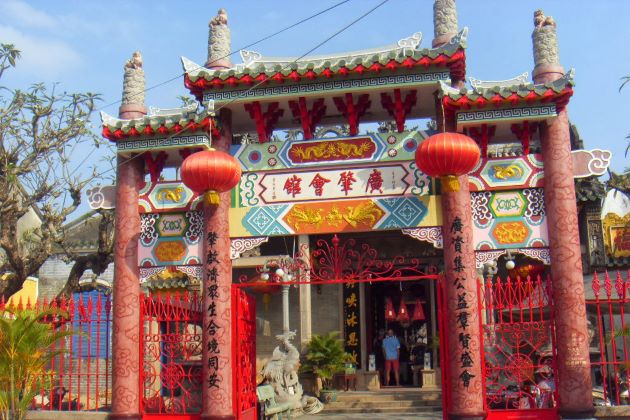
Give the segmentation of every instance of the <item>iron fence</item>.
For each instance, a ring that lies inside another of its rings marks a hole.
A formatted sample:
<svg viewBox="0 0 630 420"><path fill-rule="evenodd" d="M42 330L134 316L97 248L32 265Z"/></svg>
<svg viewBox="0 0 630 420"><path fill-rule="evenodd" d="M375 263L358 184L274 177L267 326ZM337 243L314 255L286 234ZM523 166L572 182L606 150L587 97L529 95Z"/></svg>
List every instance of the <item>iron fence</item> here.
<svg viewBox="0 0 630 420"><path fill-rule="evenodd" d="M64 298L34 302L18 300L0 301L0 310L24 310L41 311L54 310L42 320L50 324L55 331L71 331L72 334L53 344L49 351L55 354L40 378L42 386L31 403L31 409L36 410L80 411L108 411L111 400L111 301L109 295L95 291L87 293L77 293L68 299Z"/></svg>
<svg viewBox="0 0 630 420"><path fill-rule="evenodd" d="M533 278L520 279L502 278L489 279L479 284L482 331L483 377L483 387L486 407L489 419L509 418L527 418L548 419L556 418L556 374L554 342L551 283L550 279L537 276Z"/></svg>
<svg viewBox="0 0 630 420"><path fill-rule="evenodd" d="M629 352L630 332L630 324L626 314L630 311L629 289L630 285L630 273L618 271L612 274L606 272L602 274L595 273L591 278L587 277L585 281L586 309L589 334L588 338L590 351L593 387L593 395L595 404L601 406L609 406L630 405L630 399L628 392L630 385L628 370L630 366Z"/></svg>

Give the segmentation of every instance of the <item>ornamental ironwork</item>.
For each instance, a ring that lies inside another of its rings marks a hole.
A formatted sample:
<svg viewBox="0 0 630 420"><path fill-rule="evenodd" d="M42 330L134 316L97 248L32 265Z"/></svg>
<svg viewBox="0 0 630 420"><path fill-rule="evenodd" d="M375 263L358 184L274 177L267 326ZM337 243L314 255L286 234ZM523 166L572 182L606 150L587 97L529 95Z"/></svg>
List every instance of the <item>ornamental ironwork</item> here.
<svg viewBox="0 0 630 420"><path fill-rule="evenodd" d="M256 275L250 278L246 275L241 276L239 280L242 285L251 285L262 282L279 283L284 280L276 273L279 268L282 272L291 274L290 280L284 282L289 284L312 283L332 283L378 281L392 280L397 281L425 279L438 279L437 267L426 264L418 258L409 258L400 255L384 259L379 257L380 253L376 248L365 242L359 243L354 239L341 240L337 234L329 241L320 238L316 241L314 249L309 249L308 245L303 244L293 257L283 257L275 259L269 259L264 266L258 266Z"/></svg>

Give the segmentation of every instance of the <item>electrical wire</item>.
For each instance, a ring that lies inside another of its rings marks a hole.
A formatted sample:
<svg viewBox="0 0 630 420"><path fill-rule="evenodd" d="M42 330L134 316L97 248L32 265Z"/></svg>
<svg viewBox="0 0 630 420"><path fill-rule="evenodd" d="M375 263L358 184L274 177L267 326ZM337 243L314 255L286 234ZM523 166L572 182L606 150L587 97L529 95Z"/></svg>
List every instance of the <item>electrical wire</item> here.
<svg viewBox="0 0 630 420"><path fill-rule="evenodd" d="M284 66L280 71L282 71L299 61L322 46L354 25L362 20L382 6L389 2L389 0L382 0L378 4L362 14L351 22L335 32L295 59ZM223 104L214 111L216 112L238 100L249 92L267 81L269 79L267 78L260 81L242 92L237 96L231 100ZM115 169L118 169L118 166L125 164L136 158L143 156L143 154L137 154L120 163L115 166L95 175L95 177L99 178ZM159 147L160 142L164 142L170 139L186 130L186 128L183 128L177 132L173 133L161 140L155 147Z"/></svg>
<svg viewBox="0 0 630 420"><path fill-rule="evenodd" d="M343 0L316 13L300 20L275 32L230 52L230 53L214 60L208 64L227 58L241 51L259 44L289 30L330 11L352 0ZM184 73L179 73L175 76L155 85L149 87L140 92L133 94L132 96L140 95L179 79L187 73L183 72ZM70 176L74 175L90 158L94 154L97 149L93 148L76 167L70 174ZM122 99L101 106L93 111L98 112L104 110L104 109L122 102ZM205 66L200 65L192 70L193 71L205 67Z"/></svg>
<svg viewBox="0 0 630 420"><path fill-rule="evenodd" d="M216 59L211 62L207 63L209 65L229 57L243 50L250 48L304 23L330 11L352 0L343 0L335 4L312 15L302 19L294 23L275 32L230 52L226 55ZM186 74L186 70L182 73L179 73L175 76L157 84L147 88L141 92L136 93L132 96L140 95L165 85L178 79ZM94 111L97 112L111 106L122 102L122 99L106 104ZM192 71L206 67L204 65L200 65L196 68L192 69Z"/></svg>

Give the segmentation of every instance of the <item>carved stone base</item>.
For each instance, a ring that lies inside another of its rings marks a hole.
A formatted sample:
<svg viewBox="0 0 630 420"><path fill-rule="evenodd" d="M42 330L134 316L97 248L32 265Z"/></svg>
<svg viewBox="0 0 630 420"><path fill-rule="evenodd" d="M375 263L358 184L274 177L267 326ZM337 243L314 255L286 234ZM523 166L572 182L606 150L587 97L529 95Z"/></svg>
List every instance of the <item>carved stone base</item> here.
<svg viewBox="0 0 630 420"><path fill-rule="evenodd" d="M147 114L147 111L144 105L140 104L122 104L119 109L119 115L120 119L131 119L140 118Z"/></svg>
<svg viewBox="0 0 630 420"><path fill-rule="evenodd" d="M532 79L537 83L543 83L557 79L565 74L565 70L561 65L549 64L540 64L535 67L532 73Z"/></svg>
<svg viewBox="0 0 630 420"><path fill-rule="evenodd" d="M451 32L453 33L449 33L441 35L432 40L432 47L435 48L443 45L448 43L457 33L455 32Z"/></svg>

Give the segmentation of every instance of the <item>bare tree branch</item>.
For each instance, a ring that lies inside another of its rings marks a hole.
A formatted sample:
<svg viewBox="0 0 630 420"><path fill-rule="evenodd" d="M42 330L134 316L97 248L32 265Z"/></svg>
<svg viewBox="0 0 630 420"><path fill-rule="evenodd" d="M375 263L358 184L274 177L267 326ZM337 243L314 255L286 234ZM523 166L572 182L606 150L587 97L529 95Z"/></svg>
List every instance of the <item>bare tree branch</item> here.
<svg viewBox="0 0 630 420"><path fill-rule="evenodd" d="M37 275L39 269L63 240L63 227L69 217L81 205L81 193L94 179L94 171L89 167L83 168L69 168L70 158L73 152L84 145L88 147L100 144L103 140L93 132L90 120L99 96L92 93L62 93L55 84L49 87L38 82L25 90L14 90L0 85L0 247L4 255L0 255L0 268L14 274L6 284L0 284L0 295L7 297L21 288L24 281L28 276ZM83 273L86 269L99 270L108 257L98 254L109 252L105 245L101 251L100 247L94 257L79 255L73 273ZM0 79L6 70L15 67L21 53L11 44L0 44Z"/></svg>

